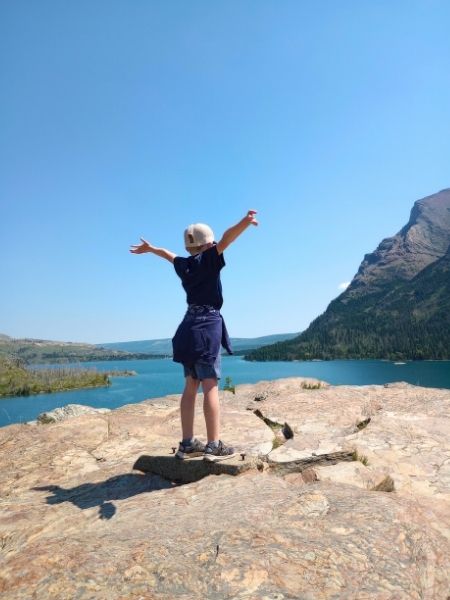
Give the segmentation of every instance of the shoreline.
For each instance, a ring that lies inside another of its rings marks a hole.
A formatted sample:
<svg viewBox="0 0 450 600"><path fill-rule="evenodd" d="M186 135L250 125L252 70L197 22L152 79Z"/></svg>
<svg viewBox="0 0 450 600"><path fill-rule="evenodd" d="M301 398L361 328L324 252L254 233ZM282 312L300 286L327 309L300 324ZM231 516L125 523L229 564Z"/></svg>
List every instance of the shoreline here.
<svg viewBox="0 0 450 600"><path fill-rule="evenodd" d="M436 361L423 361L397 366L389 362L370 360L357 361L347 360L321 362L283 363L250 363L243 360L241 356L226 356L222 363L222 378L218 387L222 390L227 376L231 378L231 385L252 384L264 380L274 381L292 377L306 377L319 379L340 387L348 385L359 386L381 385L401 381L405 381L415 386L438 389L450 389L450 371L448 362ZM111 408L140 402L145 399L152 399L182 392L184 381L179 365L168 360L161 359L156 361L132 361L126 364L127 370L135 369L138 374L135 378L119 377L113 378L110 386L102 386L87 388L72 388L64 391L71 392L58 395L58 392L36 394L32 396L0 396L0 427L16 423L34 420L39 413L72 403ZM125 365L121 363L112 364L108 362L93 364L99 370L122 369Z"/></svg>
<svg viewBox="0 0 450 600"><path fill-rule="evenodd" d="M219 393L221 397L230 394L232 398L239 391L255 387L289 386L298 380L301 384L302 390L310 392L329 390L335 390L337 394L344 388L357 391L370 393L377 390L389 389L395 392L402 389L414 388L420 393L425 394L433 391L440 392L450 392L450 388L425 386L413 384L402 380L393 382L373 384L369 383L363 384L332 384L326 381L312 377L294 376L269 379L261 379L256 382L235 384L235 393L230 389L219 387ZM182 392L143 398L138 401L110 408L106 406L93 406L87 403L73 403L75 406L85 406L93 412L107 410L113 412L122 410L125 406L135 406L146 403L164 404L168 403L178 407ZM37 414L36 419L0 425L0 431L3 431L6 427L18 425L41 426ZM57 391L68 392L83 389L109 387L109 385L94 385L81 388L70 388ZM64 408L68 404L62 404L51 409L52 411ZM47 392L38 392L30 395L38 396ZM17 396L17 398L25 398L28 396ZM0 409L2 398L0 395ZM195 404L201 405L201 401Z"/></svg>

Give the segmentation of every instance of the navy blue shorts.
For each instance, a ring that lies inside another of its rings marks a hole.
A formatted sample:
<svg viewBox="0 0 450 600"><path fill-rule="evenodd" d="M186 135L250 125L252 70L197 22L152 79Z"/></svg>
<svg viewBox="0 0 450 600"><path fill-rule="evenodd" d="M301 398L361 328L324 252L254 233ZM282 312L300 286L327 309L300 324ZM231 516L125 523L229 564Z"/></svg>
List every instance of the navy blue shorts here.
<svg viewBox="0 0 450 600"><path fill-rule="evenodd" d="M199 361L190 366L183 364L184 372L184 377L190 376L194 379L202 380L212 378L221 379L221 357L220 353L219 353L215 362L214 365L206 364Z"/></svg>

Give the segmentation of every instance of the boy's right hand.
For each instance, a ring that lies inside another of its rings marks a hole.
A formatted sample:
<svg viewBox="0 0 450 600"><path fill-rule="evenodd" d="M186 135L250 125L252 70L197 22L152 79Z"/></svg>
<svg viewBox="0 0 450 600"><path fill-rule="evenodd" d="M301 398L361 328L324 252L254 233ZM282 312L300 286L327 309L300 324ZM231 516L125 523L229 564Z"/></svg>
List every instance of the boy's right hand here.
<svg viewBox="0 0 450 600"><path fill-rule="evenodd" d="M132 245L129 252L137 254L152 252L153 250L153 246L147 241L141 237L141 239L140 237L142 243L138 245Z"/></svg>

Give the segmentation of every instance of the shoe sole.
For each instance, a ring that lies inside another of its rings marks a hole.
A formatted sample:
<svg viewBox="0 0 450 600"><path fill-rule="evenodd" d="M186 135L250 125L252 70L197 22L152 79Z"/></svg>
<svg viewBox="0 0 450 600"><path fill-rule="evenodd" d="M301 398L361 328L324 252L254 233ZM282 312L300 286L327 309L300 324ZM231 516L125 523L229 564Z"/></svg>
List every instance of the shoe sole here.
<svg viewBox="0 0 450 600"><path fill-rule="evenodd" d="M203 458L204 458L205 461L210 462L216 462L222 460L228 459L233 457L237 454L235 453L231 453L233 454L225 455L219 455L205 454Z"/></svg>
<svg viewBox="0 0 450 600"><path fill-rule="evenodd" d="M202 451L198 451L190 453L184 453L178 450L174 457L180 460L187 460L191 458L200 457L198 456L203 456L204 452Z"/></svg>

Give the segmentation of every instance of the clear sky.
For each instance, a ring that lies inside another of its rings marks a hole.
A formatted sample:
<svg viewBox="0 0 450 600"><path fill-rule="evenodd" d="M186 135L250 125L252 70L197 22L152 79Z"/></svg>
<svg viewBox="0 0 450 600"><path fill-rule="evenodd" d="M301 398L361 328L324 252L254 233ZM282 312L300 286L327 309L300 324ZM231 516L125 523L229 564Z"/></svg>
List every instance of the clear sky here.
<svg viewBox="0 0 450 600"><path fill-rule="evenodd" d="M414 201L450 186L450 3L444 0L309 0L79 0L75 2L6 0L0 3L0 217L1 257L0 332L15 336L100 343L172 336L185 311L185 296L171 264L149 254L132 255L128 247L143 238L183 255L183 230L191 222L207 222L219 236L251 207L259 211L260 227L249 229L225 254L227 265L222 274L225 303L222 311L231 335L246 337L303 330L341 291L338 286L352 279L364 255L406 224Z"/></svg>

